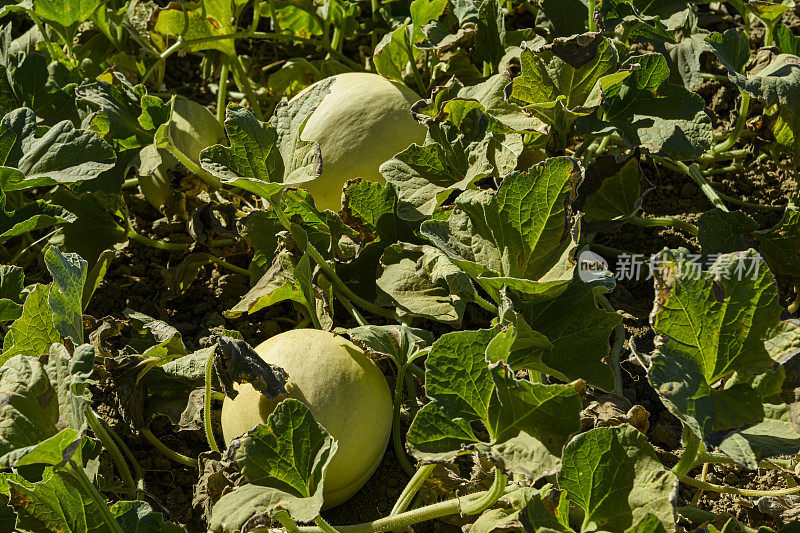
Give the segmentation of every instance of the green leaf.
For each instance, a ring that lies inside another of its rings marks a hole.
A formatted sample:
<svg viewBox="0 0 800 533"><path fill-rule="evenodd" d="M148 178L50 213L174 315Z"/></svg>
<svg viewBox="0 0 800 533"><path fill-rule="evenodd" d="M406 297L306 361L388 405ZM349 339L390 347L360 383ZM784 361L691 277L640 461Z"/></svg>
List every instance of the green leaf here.
<svg viewBox="0 0 800 533"><path fill-rule="evenodd" d="M456 199L455 208L447 220L428 220L421 225L421 233L481 285L494 293L497 301L497 292L504 284L529 293L557 292L563 289L572 277L574 263L570 257L575 245L573 233L576 229L571 204L581 177L580 169L575 161L566 157L557 157L536 165L524 173L513 173L506 176L496 195L486 191L465 191Z"/></svg>
<svg viewBox="0 0 800 533"><path fill-rule="evenodd" d="M782 24L778 24L774 31L775 45L779 48L782 53L796 55L800 55L800 37L795 36L789 28Z"/></svg>
<svg viewBox="0 0 800 533"><path fill-rule="evenodd" d="M487 0L479 4L478 13L478 21L474 41L474 50L473 55L474 59L487 63L492 66L494 73L505 53L507 44L505 22L505 14L498 0Z"/></svg>
<svg viewBox="0 0 800 533"><path fill-rule="evenodd" d="M113 200L98 193L82 193L78 194L63 187L59 187L52 196L52 202L75 214L77 218L63 227L62 232L64 236L64 246L67 250L77 253L91 265L95 264L102 252L128 240L126 232L116 221L112 214L117 210Z"/></svg>
<svg viewBox="0 0 800 533"><path fill-rule="evenodd" d="M586 31L586 23L589 11L585 0L539 0L535 3L542 9L552 26L555 37L566 37L577 34L580 34Z"/></svg>
<svg viewBox="0 0 800 533"><path fill-rule="evenodd" d="M766 459L783 455L793 455L800 452L800 436L793 427L789 406L785 404L780 405L764 404L764 417L762 421L748 428L734 432L724 437L719 445L719 449L738 463L752 470L757 470L759 460Z"/></svg>
<svg viewBox="0 0 800 533"><path fill-rule="evenodd" d="M57 531L80 533L91 531L105 531L106 527L99 506L105 505L105 501L97 501L88 494L78 480L67 470L49 467L45 470L41 481L33 483L22 480L8 480L11 497L11 505L17 513L16 529L24 532Z"/></svg>
<svg viewBox="0 0 800 533"><path fill-rule="evenodd" d="M654 329L661 336L649 376L651 383L674 414L701 438L713 440L716 434L758 423L764 416L760 394L745 381L726 388L715 388L715 384L736 372L743 377L759 374L782 362L784 341L800 340L800 328L781 321L781 308L774 279L764 262L754 250L720 255L707 272L701 272L685 250L661 252L654 261L654 275L656 286L656 301L651 318Z"/></svg>
<svg viewBox="0 0 800 533"><path fill-rule="evenodd" d="M711 47L718 59L730 73L736 73L743 74L745 66L750 58L750 51L748 38L745 33L733 28L727 30L722 34L715 32L707 36L705 40Z"/></svg>
<svg viewBox="0 0 800 533"><path fill-rule="evenodd" d="M0 464L7 467L14 457L17 450L38 444L57 433L56 424L59 414L58 398L43 367L35 357L16 356L6 361L0 369L0 395L2 395L4 407L0 415Z"/></svg>
<svg viewBox="0 0 800 533"><path fill-rule="evenodd" d="M434 119L427 121L429 134L423 146L414 144L381 165L380 172L393 187L398 196L398 214L404 219L414 221L427 217L455 190L474 188L475 182L488 177L501 178L516 167L518 158L523 148L522 137L485 113L481 104L475 101L458 98L445 102Z"/></svg>
<svg viewBox="0 0 800 533"><path fill-rule="evenodd" d="M120 74L115 74L115 85L104 81L85 81L75 88L75 98L81 103L85 104L94 111L89 120L90 127L101 135L119 151L141 148L152 144L156 129L169 118L168 109L161 99L146 94L146 88L141 85L134 86Z"/></svg>
<svg viewBox="0 0 800 533"><path fill-rule="evenodd" d="M384 326L372 325L361 326L347 330L347 334L353 342L376 359L381 358L391 358L398 367L415 358L419 351L434 342L433 334L423 329L413 328L402 325L388 325Z"/></svg>
<svg viewBox="0 0 800 533"><path fill-rule="evenodd" d="M653 152L659 153L676 160L689 160L697 158L710 148L712 139L711 120L705 112L705 104L702 97L680 86L669 83L670 70L664 57L656 53L631 56L623 63L622 68L632 70L631 74L621 82L614 80L610 83L601 82L604 100L603 107L605 114L604 119L618 130L627 146L631 148L641 146ZM584 127L591 122L586 120Z"/></svg>
<svg viewBox="0 0 800 533"><path fill-rule="evenodd" d="M793 8L796 3L792 0L780 0L776 2L772 1L756 0L751 0L746 4L748 9L767 26L772 26L779 21L785 12Z"/></svg>
<svg viewBox="0 0 800 533"><path fill-rule="evenodd" d="M699 230L698 239L704 254L717 254L745 250L750 247L747 236L758 229L758 223L750 217L741 211L726 211L716 208L702 214L697 223Z"/></svg>
<svg viewBox="0 0 800 533"><path fill-rule="evenodd" d="M38 284L24 301L22 316L12 324L4 340L3 352L0 356L0 362L4 362L14 356L19 354L36 357L49 351L50 346L54 343L59 343L62 339L55 326L52 311L48 304L50 287Z"/></svg>
<svg viewBox="0 0 800 533"><path fill-rule="evenodd" d="M109 509L124 532L129 533L177 533L186 532L185 528L171 522L165 521L162 513L153 511L149 503L139 500L134 501L119 501L113 504Z"/></svg>
<svg viewBox="0 0 800 533"><path fill-rule="evenodd" d="M570 385L544 385L516 379L510 369L501 362L490 365L486 357L487 346L501 329L497 327L492 329L446 333L434 343L426 361L426 393L433 401L420 410L411 425L407 437L413 455L424 462L449 461L472 447L500 461L507 471L522 473L534 479L555 472L559 467L561 449L578 427L579 396ZM489 435L488 442L480 440L473 432L470 422L481 421Z"/></svg>
<svg viewBox="0 0 800 533"><path fill-rule="evenodd" d="M655 39L672 39L674 35L673 31L683 26L686 22L690 9L687 2L672 0L608 0L601 4L599 11L603 21L604 29L611 31L620 24L633 25L632 37L646 40Z"/></svg>
<svg viewBox="0 0 800 533"><path fill-rule="evenodd" d="M584 283L576 277L561 294L549 301L542 301L537 298L529 299L524 295L510 294L514 307L525 320L529 327L546 336L553 348L541 355L541 361L546 367L554 369L570 380L581 379L594 386L607 391L613 390L613 374L610 366L604 362L610 351L609 341L611 333L621 321L620 315L601 308L596 300L610 289L602 282ZM560 320L552 320L555 315Z"/></svg>
<svg viewBox="0 0 800 533"><path fill-rule="evenodd" d="M79 0L75 1L65 0L33 0L33 11L41 18L48 21L54 22L63 27L69 27L81 22L88 20L94 11L102 4L102 0Z"/></svg>
<svg viewBox="0 0 800 533"><path fill-rule="evenodd" d="M0 121L0 135L10 132L16 135L16 140L5 162L5 166L17 169L18 173L7 178L4 185L5 191L57 184L69 184L96 178L103 172L113 167L116 156L113 149L95 133L87 130L75 129L71 122L66 120L55 125L41 136L37 135L36 116L29 108L21 108L5 115Z"/></svg>
<svg viewBox="0 0 800 533"><path fill-rule="evenodd" d="M637 523L648 514L656 516L669 532L675 530L674 512L671 501L671 495L676 488L677 478L660 463L653 448L639 431L627 425L611 428L597 428L577 436L566 445L558 478L559 486L567 492L571 501L581 507L585 512L582 530L586 530L588 525L594 523L601 529L605 527L612 531L621 531Z"/></svg>
<svg viewBox="0 0 800 533"><path fill-rule="evenodd" d="M14 468L18 468L22 466L35 464L53 466L63 466L79 451L82 437L79 432L71 428L65 428L53 436L43 440L33 446L26 448L17 450L14 455L15 459L13 463Z"/></svg>
<svg viewBox="0 0 800 533"><path fill-rule="evenodd" d="M535 499L540 500L550 492L552 488L549 484L539 490L531 487L522 487L507 494L500 499L493 509L488 510L481 514L469 530L473 533L491 533L497 531L524 531L526 526L526 510L531 501ZM544 525L539 521L531 521L530 523L540 527Z"/></svg>
<svg viewBox="0 0 800 533"><path fill-rule="evenodd" d="M24 284L24 273L22 268L11 265L0 265L0 322L11 321L15 320L21 316L23 307L21 295Z"/></svg>
<svg viewBox="0 0 800 533"><path fill-rule="evenodd" d="M44 260L48 270L53 278L53 282L48 299L48 303L53 312L55 326L62 337L71 339L76 346L84 341L83 328L83 316L82 295L87 273L87 262L78 255L73 253L64 254L55 247L51 246L45 251Z"/></svg>
<svg viewBox="0 0 800 533"><path fill-rule="evenodd" d="M403 74L409 61L409 54L411 50L411 40L410 36L411 30L406 22L389 33L385 34L381 40L376 46L373 56L373 60L377 73L384 77L403 83Z"/></svg>
<svg viewBox="0 0 800 533"><path fill-rule="evenodd" d="M153 28L150 34L152 41L162 50L166 49L168 45L173 43L180 36L185 40L206 39L210 40L200 43L192 44L186 47L187 51L196 52L206 50L216 50L230 57L235 57L234 39L212 39L219 36L232 34L236 31L232 24L233 6L229 0L201 0L197 2L173 3L157 12Z"/></svg>
<svg viewBox="0 0 800 533"><path fill-rule="evenodd" d="M642 176L637 156L634 155L617 163L615 156L608 155L596 159L586 170L586 178L581 188L581 194L585 196L585 201L580 208L585 214L584 222L601 221L613 221L627 218L635 214L641 207L643 195L642 188L642 181L646 179Z"/></svg>
<svg viewBox="0 0 800 533"><path fill-rule="evenodd" d="M71 356L63 345L57 344L51 347L48 359L44 366L51 384L57 393L59 408L59 427L68 427L82 432L86 426L85 408L90 405L90 396L87 385L96 383L90 377L94 372L95 350L90 344L79 345Z"/></svg>
<svg viewBox="0 0 800 533"><path fill-rule="evenodd" d="M434 247L404 243L395 243L386 248L381 258L377 273L378 305L395 305L401 317L406 315L422 317L447 323L459 324L462 320L466 302L470 300L475 291L469 276L449 260L444 254Z"/></svg>
<svg viewBox="0 0 800 533"><path fill-rule="evenodd" d="M559 137L558 143L565 143L568 130L578 117L587 115L599 105L598 88L603 78L619 72L619 56L612 42L597 32L558 39L533 51L524 49L520 58L522 71L520 76L514 79L510 98L542 121L552 126ZM627 73L611 77L616 80Z"/></svg>
<svg viewBox="0 0 800 533"><path fill-rule="evenodd" d="M318 515L323 503L322 494L326 467L337 450L336 443L323 427L314 420L308 408L298 401L291 399L286 399L278 405L268 419L266 425L261 424L243 436L233 440L227 453L239 466L250 483L233 491L220 499L214 507L210 527L216 531L225 526L225 532L240 525L254 513L263 514L279 508L287 509L294 519L300 521L311 521Z"/></svg>
<svg viewBox="0 0 800 533"><path fill-rule="evenodd" d="M44 200L37 200L30 202L15 210L9 212L5 210L6 196L2 189L5 185L6 180L11 177L23 179L22 174L15 169L0 169L0 242L10 238L24 234L28 232L74 221L77 216L58 206L50 204Z"/></svg>

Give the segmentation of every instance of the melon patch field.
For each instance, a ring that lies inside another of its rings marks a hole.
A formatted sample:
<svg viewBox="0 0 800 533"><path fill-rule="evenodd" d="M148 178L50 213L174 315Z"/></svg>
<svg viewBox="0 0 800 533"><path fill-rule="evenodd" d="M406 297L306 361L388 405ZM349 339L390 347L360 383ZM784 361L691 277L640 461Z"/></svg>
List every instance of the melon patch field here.
<svg viewBox="0 0 800 533"><path fill-rule="evenodd" d="M171 2L128 0L24 0L0 5L0 531L95 533L215 532L366 533L378 532L547 533L797 532L800 523L800 9L792 0L679 1L671 0L208 0Z"/></svg>

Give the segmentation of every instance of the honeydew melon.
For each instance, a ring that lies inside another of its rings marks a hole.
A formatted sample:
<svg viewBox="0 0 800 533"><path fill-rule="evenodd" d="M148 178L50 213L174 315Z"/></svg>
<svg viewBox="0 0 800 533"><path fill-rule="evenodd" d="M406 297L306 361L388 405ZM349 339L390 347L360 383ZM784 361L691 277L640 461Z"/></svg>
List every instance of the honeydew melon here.
<svg viewBox="0 0 800 533"><path fill-rule="evenodd" d="M254 349L265 362L284 368L288 376L286 387L289 396L305 404L315 419L338 441L338 449L328 466L323 490L325 508L330 508L345 502L363 486L381 462L390 435L392 419L392 399L386 380L377 366L353 343L330 332L312 329L295 329L272 337ZM225 442L229 445L232 440L264 422L283 398L268 399L248 384L239 384L235 387L239 394L232 400L226 397L222 409L222 429Z"/></svg>
<svg viewBox="0 0 800 533"><path fill-rule="evenodd" d="M317 179L301 185L313 195L317 208L338 211L341 207L341 196L343 187L348 180L359 177L370 181L386 183L379 171L380 165L412 144L423 144L427 129L416 121L411 114L411 107L420 97L406 86L373 73L343 73L335 76L329 92L310 116L301 134L301 140L319 142L322 160L322 173ZM309 91L313 85L304 91Z"/></svg>

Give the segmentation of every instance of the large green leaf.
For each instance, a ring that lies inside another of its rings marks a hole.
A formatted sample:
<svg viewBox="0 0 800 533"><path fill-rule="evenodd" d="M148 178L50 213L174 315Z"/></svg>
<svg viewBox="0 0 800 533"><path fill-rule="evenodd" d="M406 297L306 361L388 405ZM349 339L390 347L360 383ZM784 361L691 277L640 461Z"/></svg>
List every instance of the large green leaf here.
<svg viewBox="0 0 800 533"><path fill-rule="evenodd" d="M103 2L103 0L33 0L33 10L37 15L43 19L57 24L64 27L69 27L88 20L92 14Z"/></svg>
<svg viewBox="0 0 800 533"><path fill-rule="evenodd" d="M57 394L59 409L59 427L68 427L82 432L86 426L86 417L85 410L90 404L89 384L96 383L90 378L94 371L95 353L94 348L88 344L79 345L71 355L62 344L56 344L51 347L48 359L44 366L50 382Z"/></svg>
<svg viewBox="0 0 800 533"><path fill-rule="evenodd" d="M93 131L76 129L70 121L63 121L53 126L41 135L37 133L37 121L34 112L27 108L20 108L5 115L0 122L0 136L10 132L16 136L14 143L4 165L18 171L6 179L4 185L5 191L57 184L69 184L96 178L103 172L112 168L116 157L113 148Z"/></svg>
<svg viewBox="0 0 800 533"><path fill-rule="evenodd" d="M0 356L0 362L4 362L15 355L19 354L36 357L49 351L50 346L54 343L61 342L61 336L55 326L52 309L48 306L48 299L50 290L49 286L38 284L28 295L23 305L22 316L13 323L4 339L3 352Z"/></svg>
<svg viewBox="0 0 800 533"><path fill-rule="evenodd" d="M592 385L607 391L613 390L613 374L610 366L604 362L610 351L609 340L611 333L621 320L620 316L599 306L597 299L610 290L603 282L585 283L576 277L563 292L553 299L544 301L538 298L529 299L523 294L509 294L515 308L531 328L547 337L553 348L542 354L541 361L546 367L554 369L570 380L581 379Z"/></svg>
<svg viewBox="0 0 800 533"><path fill-rule="evenodd" d="M419 316L447 323L460 323L463 316L465 305L474 293L474 288L468 275L451 262L442 252L431 246L412 245L407 243L396 243L387 247L381 258L377 274L378 305L395 305L401 315Z"/></svg>
<svg viewBox="0 0 800 533"><path fill-rule="evenodd" d="M559 486L569 495L569 499L580 506L585 512L582 530L586 530L589 524L595 524L601 529L606 528L611 531L621 531L637 523L648 514L656 515L667 531L675 531L674 509L671 502L672 494L676 487L677 478L660 463L654 449L643 434L627 424L612 428L597 428L574 437L565 447L561 470L558 475Z"/></svg>
<svg viewBox="0 0 800 533"><path fill-rule="evenodd" d="M70 338L75 345L81 344L84 340L83 329L83 314L82 295L87 273L87 262L78 255L73 253L64 254L58 248L51 246L46 251L44 255L44 261L53 279L48 300L49 305L53 312L55 326L63 338Z"/></svg>
<svg viewBox="0 0 800 533"><path fill-rule="evenodd" d="M800 327L781 321L781 307L774 278L764 262L754 250L720 255L707 272L702 272L685 250L661 252L654 261L654 277L656 285L656 301L651 318L654 329L660 335L649 376L651 382L672 412L698 436L711 441L720 433L758 423L764 416L761 395L746 381L722 388L717 384L735 373L744 378L766 371L795 354L787 347L800 341Z"/></svg>
<svg viewBox="0 0 800 533"><path fill-rule="evenodd" d="M275 509L286 509L297 521L311 521L318 515L323 503L322 498L325 470L336 451L338 445L322 426L316 422L307 407L292 398L280 403L269 417L266 424L261 424L243 436L233 440L226 454L237 463L250 482L225 495L214 505L210 526L213 531L237 531L240 526L255 515L267 515Z"/></svg>
<svg viewBox="0 0 800 533"><path fill-rule="evenodd" d="M233 15L233 3L229 0L201 0L197 2L172 3L164 9L158 11L150 35L153 42L163 50L173 43L180 36L185 40L206 39L206 41L189 45L187 49L191 51L216 50L231 57L236 55L233 39L219 39L219 36L233 34L235 30L232 23Z"/></svg>
<svg viewBox="0 0 800 533"><path fill-rule="evenodd" d="M23 269L17 266L5 265L0 265L0 322L10 321L15 320L21 316L23 307L21 295L24 283L24 276Z"/></svg>
<svg viewBox="0 0 800 533"><path fill-rule="evenodd" d="M541 120L554 128L559 148L565 144L567 132L575 120L592 112L600 103L598 89L602 79L618 81L626 76L628 72L619 72L619 55L613 43L599 33L589 33L566 38L557 38L551 43L534 50L523 50L520 60L522 71L521 75L514 79L510 98Z"/></svg>
<svg viewBox="0 0 800 533"><path fill-rule="evenodd" d="M617 80L600 81L603 97L604 122L594 125L591 119L584 122L583 128L589 131L603 131L601 124L609 123L621 134L626 145L632 148L640 146L677 160L691 160L700 156L711 146L712 136L711 120L706 113L704 99L681 86L669 83L670 71L664 56L656 53L631 56L622 64L622 68L632 70L631 74L621 82Z"/></svg>
<svg viewBox="0 0 800 533"><path fill-rule="evenodd" d="M518 157L523 150L522 137L504 124L488 115L478 101L461 98L455 98L444 103L436 112L436 118L427 120L429 134L423 146L414 144L381 165L380 172L393 187L398 195L398 215L407 220L420 220L430 215L455 190L474 189L475 182L488 177L501 178L516 167Z"/></svg>
<svg viewBox="0 0 800 533"><path fill-rule="evenodd" d="M35 445L57 433L56 424L59 414L58 397L43 367L35 357L17 356L6 361L0 369L0 390L4 399L3 405L0 411L0 464L8 467L17 450Z"/></svg>
<svg viewBox="0 0 800 533"><path fill-rule="evenodd" d="M559 465L561 449L578 427L579 396L571 385L544 385L516 379L512 371L501 362L489 364L485 353L490 342L501 330L500 326L485 330L446 333L435 342L426 361L426 393L433 401L419 411L412 424L407 436L412 453L419 459L426 462L449 461L470 448L476 448L499 460L506 470L523 473L535 479L556 471ZM488 442L477 438L470 424L476 421L482 422L488 433Z"/></svg>
<svg viewBox="0 0 800 533"><path fill-rule="evenodd" d="M572 277L574 263L570 256L574 249L576 225L571 207L581 175L577 162L567 157L551 158L523 173L513 173L505 177L496 195L486 191L465 191L456 199L455 208L447 220L428 220L421 225L421 233L449 257L452 261L494 294L504 285L529 293L557 292L563 289Z"/></svg>
<svg viewBox="0 0 800 533"><path fill-rule="evenodd" d="M719 443L719 449L738 463L752 470L756 470L760 460L783 455L793 455L800 452L800 434L794 429L787 404L778 405L764 404L764 419L758 424L729 434Z"/></svg>

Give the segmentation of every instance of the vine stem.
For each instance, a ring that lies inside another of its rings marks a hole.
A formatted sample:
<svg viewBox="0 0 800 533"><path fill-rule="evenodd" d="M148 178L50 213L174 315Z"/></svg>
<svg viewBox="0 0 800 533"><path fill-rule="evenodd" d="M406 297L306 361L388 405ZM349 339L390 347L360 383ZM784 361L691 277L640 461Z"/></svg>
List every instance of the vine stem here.
<svg viewBox="0 0 800 533"><path fill-rule="evenodd" d="M104 497L98 491L87 477L85 472L82 467L70 460L67 464L68 470L78 481L85 491L89 493L99 509L103 520L108 528L109 533L123 533L123 530L111 512Z"/></svg>
<svg viewBox="0 0 800 533"><path fill-rule="evenodd" d="M478 514L492 505L504 494L508 476L496 469L494 483L488 491L481 492L465 497L448 500L365 523L337 527L339 533L372 533L380 531L399 530L418 523L458 513L463 515ZM302 526L297 528L297 533L326 533L322 528L311 526Z"/></svg>
<svg viewBox="0 0 800 533"><path fill-rule="evenodd" d="M672 469L672 471L678 479L682 479L687 476L689 471L696 466L695 460L696 460L700 447L700 440L693 431L685 427L684 429L685 450L679 461Z"/></svg>
<svg viewBox="0 0 800 533"><path fill-rule="evenodd" d="M263 121L263 114L260 105L242 65L240 57L236 56L237 57L227 59L229 63L233 68L233 76L240 90L244 92L247 100L250 105L253 113L259 121Z"/></svg>
<svg viewBox="0 0 800 533"><path fill-rule="evenodd" d="M346 297L337 292L335 294L336 297L342 305L354 319L355 319L359 326L365 326L370 324L353 305Z"/></svg>
<svg viewBox="0 0 800 533"><path fill-rule="evenodd" d="M472 301L484 309L495 315L499 315L499 311L497 306L488 301L476 293L472 295L473 300Z"/></svg>
<svg viewBox="0 0 800 533"><path fill-rule="evenodd" d="M681 482L702 490L735 495L751 497L756 497L785 496L800 493L800 486L791 487L789 488L770 491L766 491L740 488L713 484L697 480L687 476L679 478Z"/></svg>
<svg viewBox="0 0 800 533"><path fill-rule="evenodd" d="M289 514L285 509L281 509L271 514L271 519L276 520L286 529L287 533L299 533L298 527Z"/></svg>
<svg viewBox="0 0 800 533"><path fill-rule="evenodd" d="M594 19L595 17L596 4L596 0L589 0L588 12L588 28L591 33L597 31L597 27Z"/></svg>
<svg viewBox="0 0 800 533"><path fill-rule="evenodd" d="M711 202L715 206L726 212L729 211L717 192L706 179L703 175L699 167L696 163L687 166L686 164L680 161L674 161L658 156L652 155L653 159L667 167L679 172L683 173L692 178L706 196Z"/></svg>
<svg viewBox="0 0 800 533"><path fill-rule="evenodd" d="M314 247L310 242L306 242L304 251L317 263L321 271L339 293L343 294L347 298L354 304L371 313L382 317L397 320L398 318L395 312L378 306L360 297L348 287L336 273L334 269L322 256ZM278 219L285 228L290 232L292 224L283 211L278 202L273 199L268 199L274 210Z"/></svg>
<svg viewBox="0 0 800 533"><path fill-rule="evenodd" d="M678 219L667 217L653 217L645 218L634 215L627 219L626 221L638 226L647 227L673 227L681 229L690 233L696 237L699 233L698 227L688 222Z"/></svg>
<svg viewBox="0 0 800 533"><path fill-rule="evenodd" d="M137 490L137 485L125 460L119 448L106 430L101 424L90 406L87 404L84 410L88 425L90 426L95 435L101 442L103 446L107 449L125 484L129 486L135 491Z"/></svg>
<svg viewBox="0 0 800 533"><path fill-rule="evenodd" d="M410 41L410 37L406 34L406 53L408 57L410 64L413 76L419 88L420 92L419 94L425 94L426 88L419 71ZM408 32L408 26L404 31Z"/></svg>
<svg viewBox="0 0 800 533"><path fill-rule="evenodd" d="M320 516L318 516L313 520L321 530L325 533L338 533L338 531Z"/></svg>
<svg viewBox="0 0 800 533"><path fill-rule="evenodd" d="M416 475L414 467L409 462L402 444L401 434L400 415L404 382L407 369L407 364L398 365L398 369L393 400L392 437L392 441L396 456L402 468L407 474L412 476Z"/></svg>
<svg viewBox="0 0 800 533"><path fill-rule="evenodd" d="M226 111L227 87L229 72L229 66L227 62L223 60L221 67L220 75L218 83L217 99L216 104L217 107L216 112L217 119L220 124L224 126Z"/></svg>
<svg viewBox="0 0 800 533"><path fill-rule="evenodd" d="M215 439L211 422L211 388L213 365L215 350L211 350L206 362L204 385L205 385L204 396L204 400L203 421L206 438L211 450L218 452L220 451Z"/></svg>
<svg viewBox="0 0 800 533"><path fill-rule="evenodd" d="M137 488L140 492L144 492L145 488L144 481L144 473L140 465L133 454L130 449L121 437L101 418L98 419L103 427L110 435L125 455L125 456L134 468L133 474L137 484Z"/></svg>
<svg viewBox="0 0 800 533"><path fill-rule="evenodd" d="M176 462L192 468L197 468L198 464L197 460L174 451L169 448L162 442L147 428L143 428L140 430L145 439L155 448L166 457Z"/></svg>
<svg viewBox="0 0 800 533"><path fill-rule="evenodd" d="M394 516L403 512L411 505L419 490L431 473L435 467L435 464L427 464L421 466L416 470L398 498L389 515Z"/></svg>
<svg viewBox="0 0 800 533"><path fill-rule="evenodd" d="M724 141L716 145L712 149L712 153L720 153L725 152L733 148L738 141L744 127L745 126L750 104L750 95L740 90L741 98L739 109L739 114L729 137Z"/></svg>
<svg viewBox="0 0 800 533"><path fill-rule="evenodd" d="M130 227L126 232L126 237L129 239L149 247L164 251L175 252L181 252L187 250L190 246L189 244L177 243L169 243L152 239L138 233Z"/></svg>

